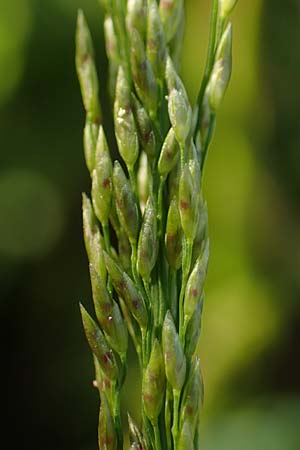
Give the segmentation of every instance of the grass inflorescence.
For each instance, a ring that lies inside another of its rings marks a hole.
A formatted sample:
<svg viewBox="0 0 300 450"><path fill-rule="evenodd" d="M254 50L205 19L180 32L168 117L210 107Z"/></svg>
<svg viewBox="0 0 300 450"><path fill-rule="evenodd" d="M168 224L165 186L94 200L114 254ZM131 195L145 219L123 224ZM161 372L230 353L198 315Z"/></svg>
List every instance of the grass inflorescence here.
<svg viewBox="0 0 300 450"><path fill-rule="evenodd" d="M95 366L95 384L100 395L99 430L99 449L118 450L123 449L120 396L126 375L128 339L132 339L138 358L142 378L141 421L140 426L128 415L130 450L200 450L199 415L203 400L203 383L199 358L196 353L199 337L209 252L207 208L201 192L204 164L215 125L216 112L227 88L231 73L232 27L227 18L238 0L214 0L207 62L196 105L192 106L178 72L184 23L184 0L102 0L107 57L109 62L109 88L114 120L114 131L120 158L113 162L103 126L97 73L91 36L83 13L79 10L76 37L76 64L86 116L84 132L84 147L86 163L91 179L91 197L83 195L83 219L84 239L89 262L95 316L94 320L81 304L82 320L87 339L93 353Z"/></svg>

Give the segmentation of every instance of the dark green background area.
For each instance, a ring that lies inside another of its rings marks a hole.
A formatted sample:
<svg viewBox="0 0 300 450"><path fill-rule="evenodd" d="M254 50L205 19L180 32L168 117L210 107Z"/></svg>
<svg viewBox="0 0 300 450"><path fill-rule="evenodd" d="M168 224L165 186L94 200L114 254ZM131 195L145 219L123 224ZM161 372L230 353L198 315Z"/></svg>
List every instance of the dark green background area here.
<svg viewBox="0 0 300 450"><path fill-rule="evenodd" d="M212 246L203 321L203 331L199 349L205 380L205 406L202 416L203 450L278 450L299 450L300 390L299 342L300 334L300 203L300 88L300 8L298 0L240 0L233 17L234 33L234 56L232 81L218 118L215 139L208 158L205 176L205 193L208 203ZM107 134L111 134L111 119L106 91L106 61L102 31L102 13L97 0L0 0L0 282L2 410L4 417L2 440L21 449L92 450L97 448L96 436L98 399L92 387L93 371L91 355L83 335L77 302L81 301L91 310L91 296L81 228L81 191L89 192L90 184L82 149L82 132L84 116L74 64L74 37L77 8L84 8L94 38ZM192 102L197 98L207 41L210 1L186 0L186 32L182 60L182 75ZM138 377L131 351L132 364L124 397L124 413L128 408L134 415L138 408Z"/></svg>

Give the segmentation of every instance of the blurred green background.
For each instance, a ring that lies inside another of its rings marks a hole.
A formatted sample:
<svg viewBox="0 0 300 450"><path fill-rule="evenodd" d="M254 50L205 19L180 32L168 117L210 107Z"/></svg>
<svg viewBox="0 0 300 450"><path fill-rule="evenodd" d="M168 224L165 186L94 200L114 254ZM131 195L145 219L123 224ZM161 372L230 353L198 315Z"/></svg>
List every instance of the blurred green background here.
<svg viewBox="0 0 300 450"><path fill-rule="evenodd" d="M300 325L300 129L299 122L300 100L300 0L241 0L233 16L234 30L234 68L231 84L219 115L214 142L210 150L205 176L205 192L209 208L211 243L211 260L207 285L200 353L205 380L205 406L202 416L202 450L300 450L300 364L299 359ZM106 88L106 62L101 27L102 15L97 0L0 0L0 240L2 409L5 416L4 434L21 449L96 450L97 396L91 385L93 374L92 360L82 332L78 307L79 300L91 305L87 265L81 230L81 191L89 191L89 179L82 152L82 133L84 114L74 67L74 35L77 7L84 8L94 38L102 89ZM182 74L192 101L196 100L207 43L210 1L186 0L187 23L182 60ZM135 384L127 387L124 400L132 413L137 410L138 392ZM131 381L137 375L134 366L130 372Z"/></svg>

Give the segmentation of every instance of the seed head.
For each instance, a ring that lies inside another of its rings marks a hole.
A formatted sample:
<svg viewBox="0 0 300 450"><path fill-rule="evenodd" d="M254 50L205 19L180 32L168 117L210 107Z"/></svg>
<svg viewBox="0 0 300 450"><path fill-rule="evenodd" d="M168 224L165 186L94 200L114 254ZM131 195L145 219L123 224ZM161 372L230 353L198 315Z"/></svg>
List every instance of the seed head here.
<svg viewBox="0 0 300 450"><path fill-rule="evenodd" d="M80 304L84 330L94 358L96 379L94 383L100 394L99 430L98 434L99 448L103 450L118 450L123 447L120 395L126 372L126 356L129 332L136 350L142 374L142 432L128 415L130 450L148 450L161 447L179 450L196 450L199 446L199 413L203 399L203 385L199 359L195 355L200 334L205 282L209 255L207 208L202 197L202 169L215 124L215 115L229 83L231 71L231 24L224 28L237 0L214 0L213 23L207 61L196 107L193 111L178 70L184 30L184 0L99 0L104 8L104 30L108 60L109 90L113 107L114 132L121 160L112 163L101 120L101 110L98 95L98 83L91 36L83 14L79 10L76 35L76 64L86 116L84 132L84 148L86 164L91 178L91 200L83 195L83 228L85 245L90 265L90 277L97 323Z"/></svg>

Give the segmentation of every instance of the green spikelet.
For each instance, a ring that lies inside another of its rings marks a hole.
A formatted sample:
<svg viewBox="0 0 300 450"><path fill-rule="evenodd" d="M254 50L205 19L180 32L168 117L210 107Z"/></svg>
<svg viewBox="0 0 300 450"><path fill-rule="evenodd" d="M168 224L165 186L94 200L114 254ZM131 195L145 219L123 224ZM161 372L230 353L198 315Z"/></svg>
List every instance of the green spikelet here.
<svg viewBox="0 0 300 450"><path fill-rule="evenodd" d="M199 412L203 402L203 383L201 371L199 358L196 358L192 365L190 372L189 378L187 382L183 393L182 402L182 414L181 418L182 428L184 427L184 423L187 422L189 425L193 436L194 436L199 419Z"/></svg>
<svg viewBox="0 0 300 450"><path fill-rule="evenodd" d="M95 168L92 174L92 197L95 213L101 224L105 225L108 221L111 206L112 188L112 165L108 146L102 126L100 125L95 157Z"/></svg>
<svg viewBox="0 0 300 450"><path fill-rule="evenodd" d="M230 80L232 68L232 28L231 24L229 24L223 34L219 45L217 49L215 63L212 72L210 80L208 86L208 95L210 106L213 112L216 112L220 105L222 101Z"/></svg>
<svg viewBox="0 0 300 450"><path fill-rule="evenodd" d="M135 88L140 99L145 106L151 118L155 118L158 106L158 89L153 69L148 58L147 58L143 42L140 35L134 28L131 35L131 62L132 72Z"/></svg>
<svg viewBox="0 0 300 450"><path fill-rule="evenodd" d="M130 241L133 242L137 239L138 230L139 226L138 211L137 205L133 194L131 186L122 169L118 161L115 161L113 172L113 183L114 193L116 205L117 214L119 218L120 222L126 233Z"/></svg>
<svg viewBox="0 0 300 450"><path fill-rule="evenodd" d="M175 35L178 31L183 13L183 0L161 0L159 3L159 11L161 19L163 24L167 42L170 42Z"/></svg>
<svg viewBox="0 0 300 450"><path fill-rule="evenodd" d="M179 185L179 199L178 197L180 215L181 219L182 228L187 239L192 242L194 240L197 227L199 210L198 211L199 199L197 193L188 164L186 163L181 174Z"/></svg>
<svg viewBox="0 0 300 450"><path fill-rule="evenodd" d="M107 399L104 393L101 393L101 402L99 416L98 437L99 449L112 450L117 450L118 446L118 442L115 427L112 416Z"/></svg>
<svg viewBox="0 0 300 450"><path fill-rule="evenodd" d="M161 177L165 180L169 173L175 166L178 160L180 151L178 143L176 139L174 129L171 127L164 141L161 151L158 163L158 171Z"/></svg>
<svg viewBox="0 0 300 450"><path fill-rule="evenodd" d="M91 37L83 12L79 9L77 22L76 43L76 67L81 89L82 97L88 120L94 123L99 123L101 119L101 112L98 97L98 79L94 61L94 52Z"/></svg>
<svg viewBox="0 0 300 450"><path fill-rule="evenodd" d="M116 302L111 297L103 281L91 265L90 270L90 275L92 287L93 297L96 315L100 325L109 343L115 351L122 355L122 354L126 353L128 345L128 335L126 326L120 312L120 310Z"/></svg>
<svg viewBox="0 0 300 450"><path fill-rule="evenodd" d="M155 74L156 78L162 81L164 75L166 58L167 51L166 46L166 42L162 24L161 21L156 0L148 0L148 11L147 34L147 56L149 60Z"/></svg>
<svg viewBox="0 0 300 450"><path fill-rule="evenodd" d="M137 267L140 274L144 279L148 280L150 276L152 270L155 264L157 256L158 245L157 238L157 225L156 212L153 201L151 197L149 197L146 206L144 214L143 221L139 237L138 245L137 260Z"/></svg>
<svg viewBox="0 0 300 450"><path fill-rule="evenodd" d="M165 364L166 376L173 389L181 390L185 380L186 370L186 361L182 346L181 345L171 313L168 311L165 318L163 326L162 336L162 340L164 357Z"/></svg>
<svg viewBox="0 0 300 450"><path fill-rule="evenodd" d="M188 136L191 131L192 123L192 112L191 107L188 101L187 94L182 82L176 72L173 63L168 56L166 64L166 78L168 89L168 108L170 120L175 133L176 138L180 145L184 146Z"/></svg>
<svg viewBox="0 0 300 450"><path fill-rule="evenodd" d="M163 398L162 394L165 388L165 378L164 363L162 351L161 346L158 340L156 339L153 346L149 362L145 370L143 379L142 392L144 407L147 416L153 424L157 419L162 408L164 398Z"/></svg>
<svg viewBox="0 0 300 450"><path fill-rule="evenodd" d="M116 86L116 96L114 106L114 114L115 132L119 150L122 157L129 169L132 169L137 159L139 147L138 146L138 137L134 118L131 106L131 97L130 88L123 69L120 65L117 77Z"/></svg>
<svg viewBox="0 0 300 450"><path fill-rule="evenodd" d="M189 277L186 288L185 292L184 305L184 312L186 323L190 320L200 300L203 292L203 288L206 276L208 264L209 254L209 241L207 240L204 246L203 252L197 259Z"/></svg>
<svg viewBox="0 0 300 450"><path fill-rule="evenodd" d="M139 324L142 329L145 329L147 325L148 319L147 311L142 297L141 295L128 275L110 258L108 254L104 253L107 270L111 278L112 283L119 297L123 299L127 305L133 316Z"/></svg>
<svg viewBox="0 0 300 450"><path fill-rule="evenodd" d="M102 333L100 329L81 304L80 305L81 315L86 337L92 351L97 358L101 368L103 371L110 379L115 380L117 379L118 371L116 360L114 355Z"/></svg>
<svg viewBox="0 0 300 450"><path fill-rule="evenodd" d="M89 261L100 275L103 280L106 280L106 269L101 242L102 238L99 229L97 225L96 220L91 203L87 196L83 193L82 200L83 224L83 230L85 246Z"/></svg>
<svg viewBox="0 0 300 450"><path fill-rule="evenodd" d="M182 253L182 231L179 211L176 196L171 202L168 213L167 220L165 240L166 252L167 257L170 267L175 270L179 270L181 265Z"/></svg>

